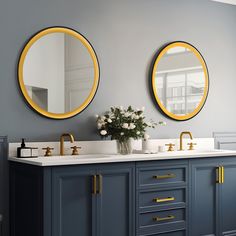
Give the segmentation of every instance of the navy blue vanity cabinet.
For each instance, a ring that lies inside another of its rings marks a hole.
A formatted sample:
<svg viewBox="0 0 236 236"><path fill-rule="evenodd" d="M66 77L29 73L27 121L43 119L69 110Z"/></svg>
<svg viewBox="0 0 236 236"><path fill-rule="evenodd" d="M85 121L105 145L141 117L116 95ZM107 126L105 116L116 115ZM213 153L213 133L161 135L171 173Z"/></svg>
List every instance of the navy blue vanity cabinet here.
<svg viewBox="0 0 236 236"><path fill-rule="evenodd" d="M223 177L224 175L223 183L219 185L219 198L220 206L219 210L220 220L220 231L219 235L222 236L235 236L236 234L236 158L229 158L231 159L226 158L228 159L224 161L221 159L220 165L224 168L223 171Z"/></svg>
<svg viewBox="0 0 236 236"><path fill-rule="evenodd" d="M104 165L100 165L97 171L98 177L97 211L97 226L98 224L97 235L100 236L135 236L135 163L125 164L117 164Z"/></svg>
<svg viewBox="0 0 236 236"><path fill-rule="evenodd" d="M0 236L8 236L9 234L9 225L8 221L9 217L9 190L8 185L9 187L8 176L9 176L8 169L8 163L7 159L8 155L8 144L7 137L3 136L0 136Z"/></svg>
<svg viewBox="0 0 236 236"><path fill-rule="evenodd" d="M51 201L52 203L51 192L52 188L51 183L51 168L44 168L30 165L11 162L10 165L10 236L51 236Z"/></svg>
<svg viewBox="0 0 236 236"><path fill-rule="evenodd" d="M52 195L53 202L52 203L52 236L111 236L133 236L135 231L134 216L134 168L135 164L112 164L110 165L70 166L52 168L52 184L53 188Z"/></svg>
<svg viewBox="0 0 236 236"><path fill-rule="evenodd" d="M143 162L137 163L136 174L136 235L155 236L159 235L162 236L188 236L188 166L188 161L184 160L180 160L178 161L163 161Z"/></svg>
<svg viewBox="0 0 236 236"><path fill-rule="evenodd" d="M10 162L11 216L11 236L114 236L135 236L135 163L129 163L121 164L117 163L111 164L63 166L57 167L39 167L31 165Z"/></svg>
<svg viewBox="0 0 236 236"><path fill-rule="evenodd" d="M92 184L93 178L96 174L96 170L92 167L85 167L85 168L76 166L68 167L62 166L64 167L56 167L52 168L52 213L52 236L76 236L80 235L87 236L91 236L95 235L96 222L95 218L96 206L96 199L93 193Z"/></svg>
<svg viewBox="0 0 236 236"><path fill-rule="evenodd" d="M219 195L218 172L218 168L219 164L218 160L213 159L207 160L195 160L191 161L191 177L190 192L191 196L190 219L190 235L195 236L218 235L219 227Z"/></svg>
<svg viewBox="0 0 236 236"><path fill-rule="evenodd" d="M222 157L220 158L210 158L202 160L199 159L190 161L191 171L191 182L190 191L191 197L190 220L190 235L197 236L202 235L231 236L236 235L236 186L235 182L236 178L236 158ZM219 177L223 175L223 180Z"/></svg>

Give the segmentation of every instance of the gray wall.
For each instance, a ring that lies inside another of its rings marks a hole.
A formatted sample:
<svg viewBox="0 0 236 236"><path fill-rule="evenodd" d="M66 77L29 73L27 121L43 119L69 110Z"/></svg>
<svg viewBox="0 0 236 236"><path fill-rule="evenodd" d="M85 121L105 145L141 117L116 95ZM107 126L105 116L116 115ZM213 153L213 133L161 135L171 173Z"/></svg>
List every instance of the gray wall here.
<svg viewBox="0 0 236 236"><path fill-rule="evenodd" d="M112 105L132 105L136 107L146 106L147 117L157 120L167 120L168 126L150 132L154 138L161 137L165 138L178 136L181 131L190 129L195 137L211 137L213 131L227 131L236 130L236 107L235 103L236 99L236 7L231 6L205 0L36 0L9 0L1 1L0 14L0 117L0 135L9 135L9 141L18 141L22 136L32 141L43 140L57 140L62 132L71 132L75 134L76 138L86 140L99 139L96 133L94 115L103 112ZM41 117L29 108L21 97L18 89L16 72L19 53L26 40L37 31L43 28L56 25L62 25L74 28L86 36L94 46L100 62L101 70L101 81L96 97L90 106L82 113L72 119L61 121L56 121ZM190 121L182 122L171 121L161 115L152 100L148 86L148 72L153 57L157 50L165 44L177 40L189 41L200 50L208 64L210 75L210 92L206 105L199 115Z"/></svg>

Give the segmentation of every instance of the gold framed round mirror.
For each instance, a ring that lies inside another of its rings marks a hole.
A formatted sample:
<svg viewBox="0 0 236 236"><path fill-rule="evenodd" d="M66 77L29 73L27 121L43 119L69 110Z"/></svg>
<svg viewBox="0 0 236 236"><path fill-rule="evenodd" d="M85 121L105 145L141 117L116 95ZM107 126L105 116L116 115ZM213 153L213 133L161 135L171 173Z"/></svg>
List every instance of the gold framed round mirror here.
<svg viewBox="0 0 236 236"><path fill-rule="evenodd" d="M207 65L201 53L193 46L189 43L178 41L169 44L162 49L155 59L152 69L152 89L156 103L163 113L168 117L175 120L182 121L191 119L199 113L205 104L208 95L209 87L209 77Z"/></svg>
<svg viewBox="0 0 236 236"><path fill-rule="evenodd" d="M98 88L100 71L97 56L91 44L83 35L72 29L64 27L51 27L42 30L34 35L26 44L21 53L18 66L18 79L20 88L23 95L28 104L36 111L43 116L54 119L66 119L75 116L84 110L90 103L94 97Z"/></svg>

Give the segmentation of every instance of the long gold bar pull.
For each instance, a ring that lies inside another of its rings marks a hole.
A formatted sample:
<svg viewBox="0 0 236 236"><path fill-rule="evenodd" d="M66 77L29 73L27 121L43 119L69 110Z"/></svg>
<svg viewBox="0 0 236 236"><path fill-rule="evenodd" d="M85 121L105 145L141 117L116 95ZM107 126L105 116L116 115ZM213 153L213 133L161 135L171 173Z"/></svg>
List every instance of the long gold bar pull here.
<svg viewBox="0 0 236 236"><path fill-rule="evenodd" d="M222 165L221 170L221 184L224 184L224 178L225 180L224 174L225 176L224 172L225 174L224 167Z"/></svg>
<svg viewBox="0 0 236 236"><path fill-rule="evenodd" d="M216 177L217 175L216 179L217 178L216 182L219 184L221 184L221 167L217 167L216 172Z"/></svg>
<svg viewBox="0 0 236 236"><path fill-rule="evenodd" d="M163 217L153 217L153 221L159 222L163 221L167 221L175 219L175 216L171 215L170 215L166 217L161 218Z"/></svg>
<svg viewBox="0 0 236 236"><path fill-rule="evenodd" d="M95 175L93 175L93 183L92 192L95 196L97 193L97 176Z"/></svg>
<svg viewBox="0 0 236 236"><path fill-rule="evenodd" d="M103 188L102 183L102 175L98 175L99 180L98 185L98 192L96 193L101 194L102 194L102 186Z"/></svg>
<svg viewBox="0 0 236 236"><path fill-rule="evenodd" d="M176 199L173 197L169 197L167 198L161 198L163 199L159 198L154 198L153 201L157 203L162 203L174 201Z"/></svg>
<svg viewBox="0 0 236 236"><path fill-rule="evenodd" d="M165 179L175 178L177 176L174 174L168 174L166 175L157 175L153 176L153 178L158 180Z"/></svg>

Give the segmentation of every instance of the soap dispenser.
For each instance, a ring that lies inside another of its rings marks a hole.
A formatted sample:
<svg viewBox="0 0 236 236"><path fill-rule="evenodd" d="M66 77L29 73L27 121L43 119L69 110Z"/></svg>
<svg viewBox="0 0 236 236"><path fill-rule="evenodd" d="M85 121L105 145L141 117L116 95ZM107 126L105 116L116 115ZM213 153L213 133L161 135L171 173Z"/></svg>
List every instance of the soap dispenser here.
<svg viewBox="0 0 236 236"><path fill-rule="evenodd" d="M26 147L25 143L25 139L22 139L21 146L17 148L17 157L20 158L27 157L31 156L31 151L30 149Z"/></svg>

